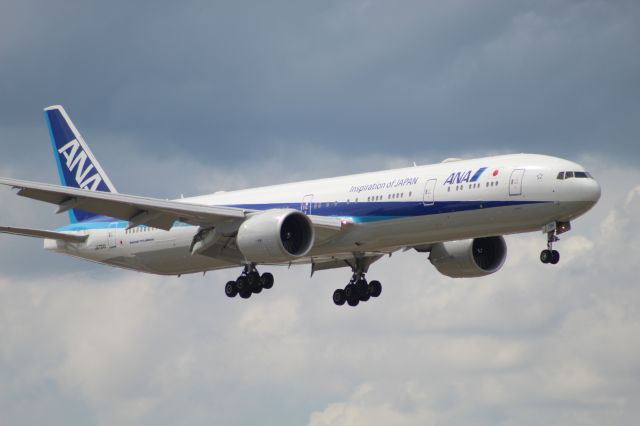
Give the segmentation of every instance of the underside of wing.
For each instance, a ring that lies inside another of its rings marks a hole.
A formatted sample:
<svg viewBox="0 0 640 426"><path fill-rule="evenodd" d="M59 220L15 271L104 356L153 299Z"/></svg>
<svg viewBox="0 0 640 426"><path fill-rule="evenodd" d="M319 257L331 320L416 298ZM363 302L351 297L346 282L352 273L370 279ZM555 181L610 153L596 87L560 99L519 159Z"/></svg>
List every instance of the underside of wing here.
<svg viewBox="0 0 640 426"><path fill-rule="evenodd" d="M22 236L26 236L30 237L52 239L70 242L79 243L86 241L88 237L87 235L77 235L52 231L35 229L27 228L23 228L0 226L0 233L4 233Z"/></svg>

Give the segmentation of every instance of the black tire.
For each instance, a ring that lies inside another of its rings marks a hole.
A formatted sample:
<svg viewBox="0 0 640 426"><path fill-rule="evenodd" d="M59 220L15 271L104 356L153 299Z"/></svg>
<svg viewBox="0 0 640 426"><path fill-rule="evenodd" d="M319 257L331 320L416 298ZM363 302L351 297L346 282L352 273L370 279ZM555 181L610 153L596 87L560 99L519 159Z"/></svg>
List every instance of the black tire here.
<svg viewBox="0 0 640 426"><path fill-rule="evenodd" d="M352 296L347 298L347 302L350 306L354 307L358 305L360 301L358 297L355 295Z"/></svg>
<svg viewBox="0 0 640 426"><path fill-rule="evenodd" d="M365 279L358 281L359 282L355 285L357 286L358 297L360 301L364 302L368 301L370 297L369 288L368 284L367 283Z"/></svg>
<svg viewBox="0 0 640 426"><path fill-rule="evenodd" d="M336 289L333 294L333 300L336 305L341 306L345 304L347 300L344 289Z"/></svg>
<svg viewBox="0 0 640 426"><path fill-rule="evenodd" d="M274 282L274 278L272 274L267 272L262 274L261 279L262 284L262 288L267 289L271 289L273 286Z"/></svg>
<svg viewBox="0 0 640 426"><path fill-rule="evenodd" d="M554 265L559 263L560 259L560 255L558 251L554 250L552 252L550 263Z"/></svg>
<svg viewBox="0 0 640 426"><path fill-rule="evenodd" d="M382 286L380 282L376 280L369 282L369 292L372 298L373 297L379 297L382 291Z"/></svg>
<svg viewBox="0 0 640 426"><path fill-rule="evenodd" d="M357 286L354 284L348 284L345 288L344 290L347 300L355 298L356 299L358 299L358 293Z"/></svg>
<svg viewBox="0 0 640 426"><path fill-rule="evenodd" d="M236 285L239 292L240 293L241 293L246 290L250 290L249 284L246 276L242 276L238 277L236 281Z"/></svg>
<svg viewBox="0 0 640 426"><path fill-rule="evenodd" d="M257 272L253 272L249 274L248 273L247 278L249 287L253 293L257 294L261 292L262 290L262 285L260 276Z"/></svg>
<svg viewBox="0 0 640 426"><path fill-rule="evenodd" d="M540 255L540 259L542 263L546 264L550 263L550 262L552 258L552 254L551 250L543 250Z"/></svg>
<svg viewBox="0 0 640 426"><path fill-rule="evenodd" d="M231 298L235 297L238 293L238 290L235 281L228 281L225 286L225 295Z"/></svg>
<svg viewBox="0 0 640 426"><path fill-rule="evenodd" d="M261 287L261 283L260 276L257 272L252 272L248 274L247 275L247 279L249 286L250 289L255 292L255 290L259 287Z"/></svg>
<svg viewBox="0 0 640 426"><path fill-rule="evenodd" d="M240 297L244 299L246 299L250 298L252 294L251 290L247 289L239 292Z"/></svg>

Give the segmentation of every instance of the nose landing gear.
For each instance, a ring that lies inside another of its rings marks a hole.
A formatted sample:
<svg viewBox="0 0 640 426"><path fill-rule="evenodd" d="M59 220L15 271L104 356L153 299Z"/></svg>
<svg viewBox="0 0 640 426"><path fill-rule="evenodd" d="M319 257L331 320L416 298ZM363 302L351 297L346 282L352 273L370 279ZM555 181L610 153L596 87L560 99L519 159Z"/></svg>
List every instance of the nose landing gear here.
<svg viewBox="0 0 640 426"><path fill-rule="evenodd" d="M557 235L571 230L571 226L569 222L552 222L544 227L543 230L547 235L547 249L541 252L540 257L541 262L545 264L558 264L560 260L560 253L553 249L553 244L559 240Z"/></svg>

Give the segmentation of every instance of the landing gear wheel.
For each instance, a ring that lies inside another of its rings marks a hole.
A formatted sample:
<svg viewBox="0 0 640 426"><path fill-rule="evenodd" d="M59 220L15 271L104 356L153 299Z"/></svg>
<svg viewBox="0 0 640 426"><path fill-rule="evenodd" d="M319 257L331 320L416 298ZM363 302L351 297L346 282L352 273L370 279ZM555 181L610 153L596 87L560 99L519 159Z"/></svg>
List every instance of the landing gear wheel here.
<svg viewBox="0 0 640 426"><path fill-rule="evenodd" d="M352 296L347 298L347 302L350 306L354 307L358 305L360 301L358 297L355 295Z"/></svg>
<svg viewBox="0 0 640 426"><path fill-rule="evenodd" d="M542 251L540 257L541 262L545 264L551 264L556 265L560 260L560 256L559 252L553 249L553 244L559 241L557 234L563 233L569 231L571 227L569 222L556 222L545 226L545 229L550 229L547 233L547 249Z"/></svg>
<svg viewBox="0 0 640 426"><path fill-rule="evenodd" d="M247 299L251 297L251 295L261 293L263 289L268 289L272 287L274 283L274 276L270 273L265 273L260 275L254 263L244 264L244 269L238 278L234 281L229 281L225 286L225 294L230 297L234 297L239 294L241 298Z"/></svg>
<svg viewBox="0 0 640 426"><path fill-rule="evenodd" d="M336 289L333 294L333 300L336 305L340 306L344 305L347 300L344 289Z"/></svg>
<svg viewBox="0 0 640 426"><path fill-rule="evenodd" d="M253 292L257 293L257 291L259 287L261 292L261 286L260 275L256 272L255 271L248 274L247 275L247 279L249 287Z"/></svg>
<svg viewBox="0 0 640 426"><path fill-rule="evenodd" d="M256 294L260 293L262 290L262 286L260 276L257 272L253 273L249 273L248 278L249 286L252 292Z"/></svg>
<svg viewBox="0 0 640 426"><path fill-rule="evenodd" d="M358 297L360 301L365 302L369 300L370 296L369 291L369 287L366 281L367 280L362 279L358 281L356 285L357 289Z"/></svg>
<svg viewBox="0 0 640 426"><path fill-rule="evenodd" d="M236 285L239 292L240 293L241 293L246 290L250 290L249 284L246 276L242 276L238 277L236 281Z"/></svg>
<svg viewBox="0 0 640 426"><path fill-rule="evenodd" d="M234 297L238 294L238 290L235 281L229 281L225 286L225 292L226 296L233 298Z"/></svg>
<svg viewBox="0 0 640 426"><path fill-rule="evenodd" d="M358 299L358 293L357 288L355 284L349 284L345 287L344 292L347 299L347 300L352 299Z"/></svg>
<svg viewBox="0 0 640 426"><path fill-rule="evenodd" d="M274 278L272 274L267 272L268 273L263 273L261 277L262 288L267 289L271 289L273 286L274 282Z"/></svg>
<svg viewBox="0 0 640 426"><path fill-rule="evenodd" d="M361 302L365 302L369 301L371 297L378 297L382 291L382 287L379 281L374 281L368 283L365 276L370 265L375 259L370 258L364 257L357 257L351 261L345 262L350 266L353 273L349 282L343 290L338 289L334 291L333 296L334 303L338 305L342 305L346 302L351 306L356 306Z"/></svg>
<svg viewBox="0 0 640 426"><path fill-rule="evenodd" d="M369 282L369 293L371 297L379 297L382 291L382 286L380 282L376 280Z"/></svg>
<svg viewBox="0 0 640 426"><path fill-rule="evenodd" d="M542 263L547 264L551 262L553 255L552 256L552 251L547 249L548 250L543 250L540 255L540 259Z"/></svg>

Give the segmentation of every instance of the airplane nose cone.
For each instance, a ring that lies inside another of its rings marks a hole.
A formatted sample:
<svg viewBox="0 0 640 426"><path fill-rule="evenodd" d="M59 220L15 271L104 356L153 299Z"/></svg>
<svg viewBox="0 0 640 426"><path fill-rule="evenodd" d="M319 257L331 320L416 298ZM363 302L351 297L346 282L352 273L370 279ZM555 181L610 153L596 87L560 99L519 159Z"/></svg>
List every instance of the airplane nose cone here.
<svg viewBox="0 0 640 426"><path fill-rule="evenodd" d="M584 188L584 192L585 200L591 202L595 205L601 197L601 187L599 183L594 179L590 179L588 185Z"/></svg>

